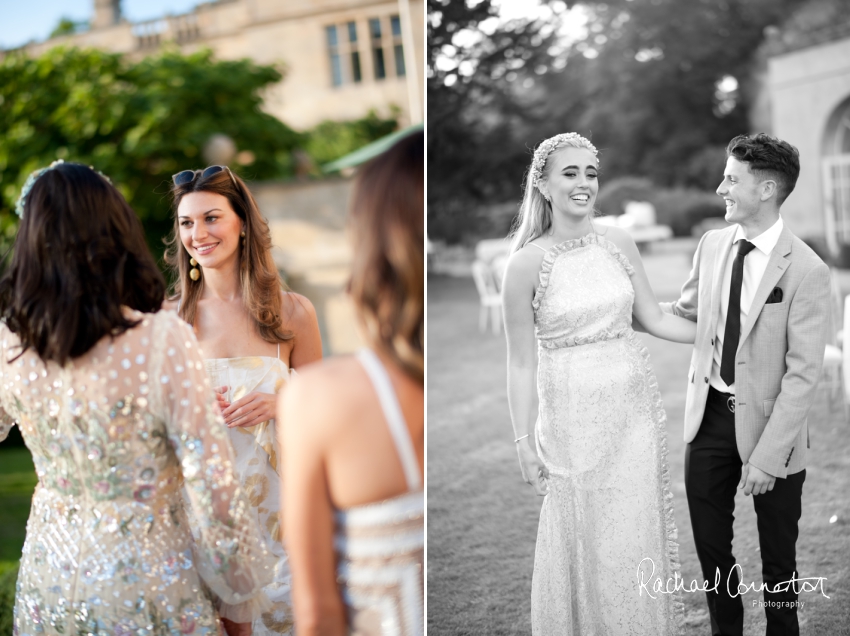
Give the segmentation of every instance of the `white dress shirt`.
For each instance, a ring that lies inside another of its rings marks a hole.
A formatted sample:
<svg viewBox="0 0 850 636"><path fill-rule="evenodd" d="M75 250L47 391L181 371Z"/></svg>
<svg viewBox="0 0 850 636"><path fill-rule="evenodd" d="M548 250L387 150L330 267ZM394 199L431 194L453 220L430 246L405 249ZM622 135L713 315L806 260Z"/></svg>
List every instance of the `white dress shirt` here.
<svg viewBox="0 0 850 636"><path fill-rule="evenodd" d="M744 258L743 278L740 301L740 325L742 329L746 323L753 299L766 270L770 256L784 227L781 216L775 224L758 236L748 240L756 247ZM710 386L722 392L735 394L734 384L730 386L725 383L720 375L723 346L731 285L731 278L734 259L738 251L738 241L746 238L739 224L723 273L720 302L720 312L714 342L713 362L710 377Z"/></svg>

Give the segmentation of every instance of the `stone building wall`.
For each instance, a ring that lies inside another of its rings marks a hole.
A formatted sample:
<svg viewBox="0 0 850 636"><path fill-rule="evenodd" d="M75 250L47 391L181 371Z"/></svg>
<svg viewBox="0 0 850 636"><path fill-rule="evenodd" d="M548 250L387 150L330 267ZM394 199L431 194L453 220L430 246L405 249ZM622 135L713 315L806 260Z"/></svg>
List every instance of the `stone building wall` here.
<svg viewBox="0 0 850 636"><path fill-rule="evenodd" d="M316 308L326 352L337 354L353 352L363 345L358 330L354 310L345 291L351 262L351 252L345 232L346 217L352 182L348 179L339 178L320 181L283 183L277 182L254 183L250 186L263 215L268 219L272 235L274 258L291 289L308 297Z"/></svg>
<svg viewBox="0 0 850 636"><path fill-rule="evenodd" d="M250 58L261 64L280 64L285 74L283 81L267 92L265 108L294 129L306 129L324 120L343 120L364 117L371 108L386 116L394 106L401 110L401 125L412 123L421 115L424 96L422 69L424 65L424 0L219 0L201 4L190 13L134 24L121 20L110 22L116 0L94 0L93 28L85 32L53 38L44 42L27 44L24 49L35 56L57 45L92 47L138 56L150 54L166 43L175 44L185 52L210 47L220 59ZM327 28L335 25L343 54L341 83L335 86ZM400 77L395 64L394 45L412 40L414 69L405 68L405 75ZM410 24L402 23L403 35L392 36L391 16L404 16L409 6ZM376 78L373 52L378 48L384 52L385 78ZM362 76L355 82L349 68L351 51L358 51ZM370 20L378 19L381 26L381 46L375 47L370 37ZM352 45L347 42L349 22L356 24L357 42Z"/></svg>

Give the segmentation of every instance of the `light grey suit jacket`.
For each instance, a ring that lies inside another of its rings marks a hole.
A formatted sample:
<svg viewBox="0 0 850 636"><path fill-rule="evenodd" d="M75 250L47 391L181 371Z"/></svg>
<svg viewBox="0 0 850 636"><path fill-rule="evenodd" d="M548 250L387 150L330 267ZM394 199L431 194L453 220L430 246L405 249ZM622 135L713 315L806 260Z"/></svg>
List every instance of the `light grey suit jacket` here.
<svg viewBox="0 0 850 636"><path fill-rule="evenodd" d="M743 464L748 462L775 477L782 478L805 469L808 444L807 414L813 401L822 366L829 323L829 268L808 246L785 226L772 253L742 330L736 357L735 385L736 397L735 423L737 447ZM731 227L706 233L701 240L694 257L693 268L677 302L662 304L663 310L697 322L697 331L688 378L684 428L684 441L689 442L695 438L702 422L708 391L720 305L722 276L737 228ZM783 302L764 305L772 290L778 286L783 290Z"/></svg>

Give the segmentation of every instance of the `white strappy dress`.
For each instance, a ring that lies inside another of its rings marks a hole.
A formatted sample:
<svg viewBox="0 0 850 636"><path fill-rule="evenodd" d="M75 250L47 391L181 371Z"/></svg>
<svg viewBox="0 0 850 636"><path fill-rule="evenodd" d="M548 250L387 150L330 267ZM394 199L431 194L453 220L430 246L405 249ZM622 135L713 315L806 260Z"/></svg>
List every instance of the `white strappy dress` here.
<svg viewBox="0 0 850 636"><path fill-rule="evenodd" d="M406 477L409 492L380 502L353 507L336 512L335 546L338 556L338 581L349 613L350 635L355 636L421 636L424 632L423 590L424 540L424 492L417 459L403 415L388 375L376 354L365 348L356 355L367 373L378 397Z"/></svg>
<svg viewBox="0 0 850 636"><path fill-rule="evenodd" d="M253 621L252 636L287 636L295 633L291 603L291 576L286 553L283 547L280 522L280 471L276 450L275 420L271 419L251 427L237 427L226 429L234 450L235 460L234 468L244 489L267 548L276 558L273 582L264 589L273 607ZM245 357L204 359L206 369L215 384L230 386L230 401L235 402L251 392L275 394L296 374L279 359L268 356L243 356Z"/></svg>

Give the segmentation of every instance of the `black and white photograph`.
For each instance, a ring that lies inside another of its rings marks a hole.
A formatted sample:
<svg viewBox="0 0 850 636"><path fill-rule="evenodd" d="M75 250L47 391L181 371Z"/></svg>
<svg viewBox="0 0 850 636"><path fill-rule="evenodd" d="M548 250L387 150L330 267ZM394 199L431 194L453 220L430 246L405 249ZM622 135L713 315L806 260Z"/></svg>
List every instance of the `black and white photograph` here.
<svg viewBox="0 0 850 636"><path fill-rule="evenodd" d="M429 1L427 21L427 336L427 625L429 634L638 635L826 635L850 633L850 587L848 361L850 262L850 23L845 2L834 0L607 0L603 2Z"/></svg>

